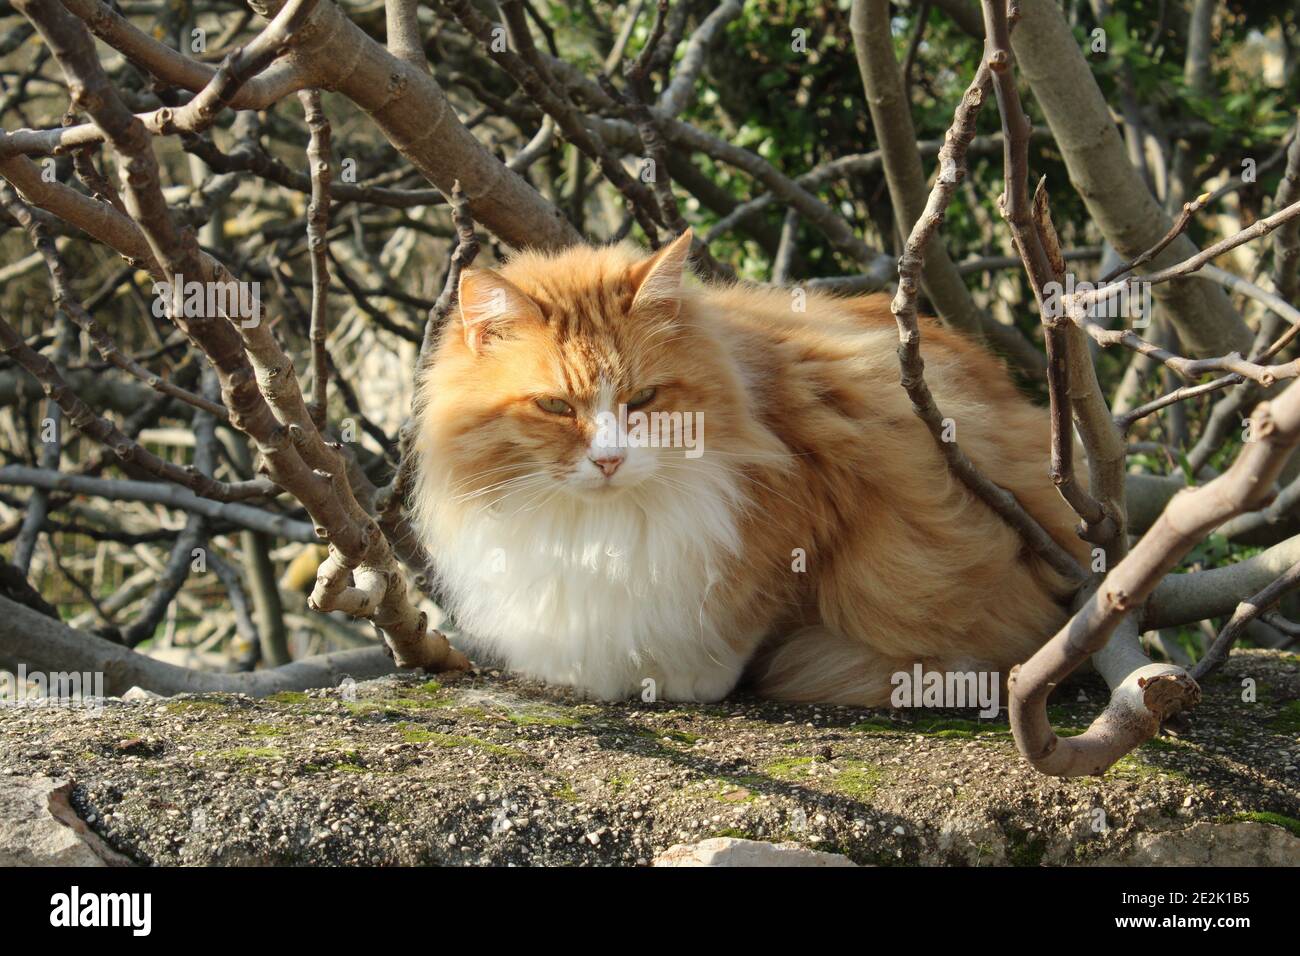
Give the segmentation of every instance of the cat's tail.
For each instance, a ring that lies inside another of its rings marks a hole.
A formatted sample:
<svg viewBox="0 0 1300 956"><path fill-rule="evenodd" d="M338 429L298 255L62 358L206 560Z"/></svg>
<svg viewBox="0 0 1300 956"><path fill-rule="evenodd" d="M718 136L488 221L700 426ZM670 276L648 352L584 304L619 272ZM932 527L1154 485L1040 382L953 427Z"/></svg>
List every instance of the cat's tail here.
<svg viewBox="0 0 1300 956"><path fill-rule="evenodd" d="M910 674L917 660L885 656L862 642L845 637L821 625L803 628L762 648L747 669L747 681L755 692L766 698L796 702L812 702L870 707L888 706L895 687L894 675L901 672ZM921 660L923 671L938 670L937 661Z"/></svg>

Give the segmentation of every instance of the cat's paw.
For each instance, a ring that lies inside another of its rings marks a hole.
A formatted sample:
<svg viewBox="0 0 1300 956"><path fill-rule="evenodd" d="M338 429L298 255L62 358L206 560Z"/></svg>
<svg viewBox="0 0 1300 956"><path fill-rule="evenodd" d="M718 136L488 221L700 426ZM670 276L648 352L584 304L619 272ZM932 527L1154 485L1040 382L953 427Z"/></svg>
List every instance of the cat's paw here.
<svg viewBox="0 0 1300 956"><path fill-rule="evenodd" d="M702 672L674 674L668 674L658 689L658 698L664 700L678 702L713 703L724 699L732 690L738 682L742 668L715 667Z"/></svg>

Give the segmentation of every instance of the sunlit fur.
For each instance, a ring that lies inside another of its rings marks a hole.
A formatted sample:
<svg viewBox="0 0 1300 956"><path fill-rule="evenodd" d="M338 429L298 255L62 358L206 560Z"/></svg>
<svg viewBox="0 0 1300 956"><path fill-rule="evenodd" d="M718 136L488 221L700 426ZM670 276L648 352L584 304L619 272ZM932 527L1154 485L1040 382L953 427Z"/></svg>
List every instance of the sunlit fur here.
<svg viewBox="0 0 1300 956"><path fill-rule="evenodd" d="M890 675L922 660L927 669L1008 669L1031 654L1063 621L1064 582L953 477L899 384L898 333L884 296L847 299L809 293L802 312L791 290L679 284L687 237L648 260L632 247L572 248L554 255L520 253L497 273L477 269L461 281L463 316L453 317L419 382L420 474L412 505L468 653L533 677L607 699L652 693L660 699L715 700L727 694L747 671L759 693L778 698L876 705L889 702ZM1020 396L997 361L977 346L927 320L922 327L927 380L965 453L1040 520L1058 542L1083 558L1087 553L1047 475L1048 426L1045 413ZM646 411L703 412L703 455L692 460L679 448L634 447L610 480L591 462L595 415L649 386L658 390ZM575 408L572 417L543 411L536 399L559 397Z"/></svg>

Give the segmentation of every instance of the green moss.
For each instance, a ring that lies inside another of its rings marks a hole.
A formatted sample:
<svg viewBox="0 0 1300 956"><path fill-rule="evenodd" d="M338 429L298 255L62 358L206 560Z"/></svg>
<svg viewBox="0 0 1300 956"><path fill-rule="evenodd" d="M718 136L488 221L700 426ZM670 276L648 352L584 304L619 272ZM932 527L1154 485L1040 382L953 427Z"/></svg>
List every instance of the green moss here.
<svg viewBox="0 0 1300 956"><path fill-rule="evenodd" d="M1089 728L1081 726L1064 726L1053 728L1057 736L1062 738L1069 737L1078 736L1084 733Z"/></svg>
<svg viewBox="0 0 1300 956"><path fill-rule="evenodd" d="M832 786L844 795L859 799L864 799L873 793L883 778L885 773L881 767L863 761L842 759L834 762L841 772L832 779Z"/></svg>
<svg viewBox="0 0 1300 956"><path fill-rule="evenodd" d="M476 705L460 705L455 694L445 688L437 681L430 681L417 686L403 689L403 694L390 698L357 702L360 706L358 713L384 709L401 712L408 712L432 709L451 709L458 715L484 720L508 721L518 726L542 725L547 726L577 726L581 721L557 711L543 707L532 707L515 712L504 713L504 706L494 710Z"/></svg>
<svg viewBox="0 0 1300 956"><path fill-rule="evenodd" d="M390 708L384 703L373 701L343 701L343 705L349 712L355 716L361 716L373 713L386 712L398 713L397 708Z"/></svg>
<svg viewBox="0 0 1300 956"><path fill-rule="evenodd" d="M311 699L306 693L297 691L284 691L268 696L266 700L274 703L291 705L308 703Z"/></svg>
<svg viewBox="0 0 1300 956"><path fill-rule="evenodd" d="M455 700L437 680L431 680L418 685L400 688L400 692L390 697L377 697L354 701L345 701L345 705L354 713L368 713L378 711L408 712L455 707Z"/></svg>
<svg viewBox="0 0 1300 956"><path fill-rule="evenodd" d="M578 794L569 784L561 784L553 788L550 792L553 797L566 802L576 802L580 799Z"/></svg>
<svg viewBox="0 0 1300 956"><path fill-rule="evenodd" d="M441 733L432 731L410 724L404 724L398 728L406 742L417 743L425 743L440 747L475 747L496 755L518 759L523 759L527 756L513 748L497 744L475 737Z"/></svg>
<svg viewBox="0 0 1300 956"><path fill-rule="evenodd" d="M312 774L336 772L353 773L385 773L364 764L360 751L348 742L336 740L331 742L338 753L301 766L303 772Z"/></svg>
<svg viewBox="0 0 1300 956"><path fill-rule="evenodd" d="M182 699L169 702L165 708L168 713L201 712L227 709L224 704L217 701L201 699Z"/></svg>
<svg viewBox="0 0 1300 956"><path fill-rule="evenodd" d="M1280 713L1268 721L1268 726L1270 730L1281 733L1294 734L1300 734L1300 700L1292 700L1283 705Z"/></svg>
<svg viewBox="0 0 1300 956"><path fill-rule="evenodd" d="M1056 734L1061 737L1068 737L1077 736L1085 732L1094 715L1088 711L1086 707L1075 705L1064 706L1056 705L1048 708L1048 718Z"/></svg>
<svg viewBox="0 0 1300 956"><path fill-rule="evenodd" d="M860 732L871 732L892 733L905 732L909 729L907 724L884 717L873 717L850 725L849 730Z"/></svg>
<svg viewBox="0 0 1300 956"><path fill-rule="evenodd" d="M1117 776L1142 777L1149 777L1155 775L1152 769L1143 763L1130 753L1116 761L1105 773Z"/></svg>
<svg viewBox="0 0 1300 956"><path fill-rule="evenodd" d="M284 728L276 725L265 723L256 723L251 725L247 728L247 732L253 736L262 737L276 737L285 735L288 731Z"/></svg>
<svg viewBox="0 0 1300 956"><path fill-rule="evenodd" d="M421 743L428 742L441 735L439 735L424 728L408 724L402 724L398 729L405 741L412 743Z"/></svg>
<svg viewBox="0 0 1300 956"><path fill-rule="evenodd" d="M918 721L914 729L916 733L943 738L960 738L967 739L979 736L993 736L1010 737L1010 732L1008 728L974 720L958 718L935 717Z"/></svg>
<svg viewBox="0 0 1300 956"><path fill-rule="evenodd" d="M766 763L762 768L768 774L778 779L786 780L807 775L803 770L814 763L815 757L795 757L793 758L784 758Z"/></svg>
<svg viewBox="0 0 1300 956"><path fill-rule="evenodd" d="M367 800L363 805L368 818L372 819L382 824L395 825L406 825L413 821L416 815L412 813L411 808L399 801L395 803L379 800Z"/></svg>
<svg viewBox="0 0 1300 956"><path fill-rule="evenodd" d="M424 696L403 696L405 697L383 698L370 700L344 701L344 705L353 715L364 715L374 713L390 713L399 714L446 708L452 706L452 701Z"/></svg>
<svg viewBox="0 0 1300 956"><path fill-rule="evenodd" d="M740 804L752 802L758 798L752 789L764 781L759 777L744 777L742 778L724 778L721 784L712 794L713 798L721 802L731 804Z"/></svg>
<svg viewBox="0 0 1300 956"><path fill-rule="evenodd" d="M879 766L865 761L845 758L838 759L833 762L834 773L819 774L814 777L809 774L809 768L815 763L825 763L809 756L777 760L765 764L762 769L772 777L787 782L802 782L813 780L824 782L833 790L845 796L857 799L865 798L874 792L884 778L884 770Z"/></svg>
<svg viewBox="0 0 1300 956"><path fill-rule="evenodd" d="M556 714L544 713L514 713L507 715L507 719L519 726L530 726L534 725L549 726L578 726L581 722L574 718Z"/></svg>
<svg viewBox="0 0 1300 956"><path fill-rule="evenodd" d="M692 745L700 739L699 735L671 728L638 727L633 731L635 735L649 740L662 741L666 739L671 741L688 745Z"/></svg>
<svg viewBox="0 0 1300 956"><path fill-rule="evenodd" d="M453 708L452 701L420 697L403 697L384 701L388 708L404 712L411 712Z"/></svg>
<svg viewBox="0 0 1300 956"><path fill-rule="evenodd" d="M894 720L884 717L875 717L850 725L850 730L862 732L916 734L941 738L969 739L978 736L1010 737L1009 728L990 722L957 717L935 716L910 720Z"/></svg>
<svg viewBox="0 0 1300 956"><path fill-rule="evenodd" d="M284 755L278 748L270 747L236 747L218 753L217 756L232 761L241 761L259 759L271 760L282 759Z"/></svg>
<svg viewBox="0 0 1300 956"><path fill-rule="evenodd" d="M1112 776L1130 779L1176 779L1188 781L1186 773L1178 769L1152 765L1140 756L1141 750L1124 756L1105 772L1104 776Z"/></svg>
<svg viewBox="0 0 1300 956"><path fill-rule="evenodd" d="M917 733L929 735L944 735L966 737L971 737L983 732L987 729L976 721L967 719L948 717L934 717L917 720L912 728Z"/></svg>
<svg viewBox="0 0 1300 956"><path fill-rule="evenodd" d="M1031 834L1025 831L1013 831L1008 834L1008 845L1007 850L1008 862L1015 866L1023 866L1027 867L1040 865L1046 852L1047 842L1045 836L1038 834Z"/></svg>
<svg viewBox="0 0 1300 956"><path fill-rule="evenodd" d="M761 839L753 833L739 828L731 827L717 829L712 831L710 836L716 838L726 838L741 839L755 841Z"/></svg>
<svg viewBox="0 0 1300 956"><path fill-rule="evenodd" d="M1219 822L1256 822L1274 825L1284 828L1294 835L1300 838L1300 820L1277 813L1266 812L1246 812L1235 814L1223 819Z"/></svg>

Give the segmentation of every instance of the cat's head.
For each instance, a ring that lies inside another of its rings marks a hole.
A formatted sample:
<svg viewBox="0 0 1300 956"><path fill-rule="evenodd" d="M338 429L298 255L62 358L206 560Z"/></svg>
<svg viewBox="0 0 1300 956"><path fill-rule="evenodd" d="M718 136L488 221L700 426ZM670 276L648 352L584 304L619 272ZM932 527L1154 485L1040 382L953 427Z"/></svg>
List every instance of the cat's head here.
<svg viewBox="0 0 1300 956"><path fill-rule="evenodd" d="M453 496L541 503L549 494L601 500L651 485L685 488L682 472L707 454L705 440L725 443L737 430L743 396L716 340L703 329L686 302L683 274L692 239L689 231L647 258L629 246L575 247L555 254L521 253L500 270L468 269L460 276L458 313L451 319L433 361L421 376L421 426L425 451L451 478Z"/></svg>

